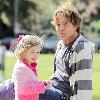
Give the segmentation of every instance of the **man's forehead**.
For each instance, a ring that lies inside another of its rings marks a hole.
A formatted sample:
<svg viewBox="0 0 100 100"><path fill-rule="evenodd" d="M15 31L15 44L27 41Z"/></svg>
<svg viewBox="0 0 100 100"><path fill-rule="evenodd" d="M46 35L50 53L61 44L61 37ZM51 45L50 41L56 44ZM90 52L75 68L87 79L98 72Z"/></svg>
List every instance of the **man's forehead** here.
<svg viewBox="0 0 100 100"><path fill-rule="evenodd" d="M57 21L68 22L68 18L63 15L64 14L61 14L57 15L56 19L57 17Z"/></svg>

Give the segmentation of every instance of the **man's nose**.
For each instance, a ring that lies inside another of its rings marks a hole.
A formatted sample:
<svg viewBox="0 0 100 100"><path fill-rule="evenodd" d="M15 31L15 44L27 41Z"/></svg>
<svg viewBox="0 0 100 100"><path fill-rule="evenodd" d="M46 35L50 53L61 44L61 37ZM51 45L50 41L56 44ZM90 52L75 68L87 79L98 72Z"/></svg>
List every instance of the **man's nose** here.
<svg viewBox="0 0 100 100"><path fill-rule="evenodd" d="M64 30L64 26L62 24L59 28L60 31Z"/></svg>

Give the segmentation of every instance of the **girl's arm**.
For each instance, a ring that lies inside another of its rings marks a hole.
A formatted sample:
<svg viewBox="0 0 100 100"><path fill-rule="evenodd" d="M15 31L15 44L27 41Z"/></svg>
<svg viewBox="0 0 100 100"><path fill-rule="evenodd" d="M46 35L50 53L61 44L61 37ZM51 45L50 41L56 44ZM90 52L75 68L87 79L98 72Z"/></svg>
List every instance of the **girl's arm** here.
<svg viewBox="0 0 100 100"><path fill-rule="evenodd" d="M22 67L18 67L14 72L14 75L15 79L14 77L15 83L14 81L15 85L15 89L18 93L25 94L38 94L46 92L45 91L45 87L44 82L40 81L35 82L37 81L31 81L31 83L29 78L31 77L29 77L30 73L26 68Z"/></svg>

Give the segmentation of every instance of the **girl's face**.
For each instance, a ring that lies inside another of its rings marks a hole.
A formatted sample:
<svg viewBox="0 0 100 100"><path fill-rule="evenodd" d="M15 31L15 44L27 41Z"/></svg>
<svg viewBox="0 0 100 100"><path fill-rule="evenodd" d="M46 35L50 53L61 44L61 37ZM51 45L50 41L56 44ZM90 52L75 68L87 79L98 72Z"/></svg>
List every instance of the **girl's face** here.
<svg viewBox="0 0 100 100"><path fill-rule="evenodd" d="M35 45L37 46L34 46L28 49L25 55L25 57L26 61L30 64L36 62L36 60L37 60L41 50L41 46L39 45Z"/></svg>
<svg viewBox="0 0 100 100"><path fill-rule="evenodd" d="M67 42L70 41L71 37L75 36L76 35L76 31L77 27L73 26L73 24L66 19L68 18L65 18L63 14L59 14L57 17L57 20L58 22L55 28L57 32L59 37L60 37L61 41L62 39L63 41L66 45L66 40Z"/></svg>

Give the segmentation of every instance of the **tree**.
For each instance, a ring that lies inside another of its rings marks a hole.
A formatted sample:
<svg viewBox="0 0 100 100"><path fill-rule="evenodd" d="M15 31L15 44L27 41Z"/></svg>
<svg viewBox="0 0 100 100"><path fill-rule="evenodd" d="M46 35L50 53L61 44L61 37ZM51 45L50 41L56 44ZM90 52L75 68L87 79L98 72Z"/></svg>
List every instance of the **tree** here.
<svg viewBox="0 0 100 100"><path fill-rule="evenodd" d="M92 34L96 32L96 33L100 33L100 27L97 26L99 26L100 18L100 8L99 3L100 5L100 0L80 0L76 2L75 3L75 4L77 7L79 11L82 16L83 20L82 24L83 24L82 28L83 28L84 31L85 29L85 33L90 32L88 33L92 33Z"/></svg>
<svg viewBox="0 0 100 100"><path fill-rule="evenodd" d="M1 30L0 28L0 34L1 38L3 33L4 35L3 31L4 33L4 29L2 29L5 28L4 26L3 28L4 25L5 24L7 28L12 28L13 30L14 24L14 1L16 0L0 0L0 26L2 26L3 27ZM19 2L19 19L21 28L24 28L24 25L26 29L28 29L27 27L28 25L28 21L26 24L25 20L27 20L29 18L30 14L29 10L31 9L36 12L39 12L37 10L37 6L33 1L23 0L18 0ZM7 35L7 32L5 32L5 35Z"/></svg>

